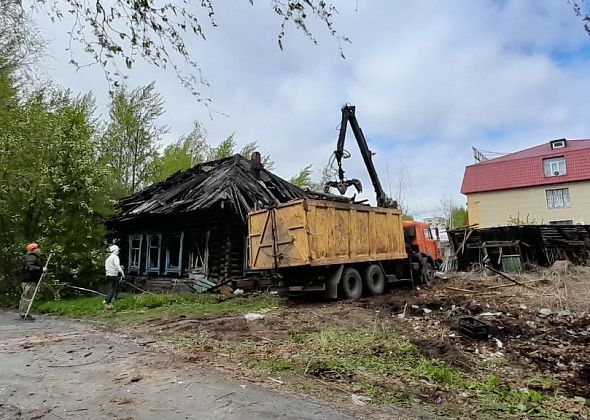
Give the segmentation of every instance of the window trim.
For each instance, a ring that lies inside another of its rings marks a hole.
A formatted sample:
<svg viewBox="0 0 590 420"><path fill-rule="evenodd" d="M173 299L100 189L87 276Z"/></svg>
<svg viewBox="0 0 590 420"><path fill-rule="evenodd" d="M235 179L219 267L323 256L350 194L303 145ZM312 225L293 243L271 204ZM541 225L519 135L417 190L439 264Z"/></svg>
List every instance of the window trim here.
<svg viewBox="0 0 590 420"><path fill-rule="evenodd" d="M170 249L168 245L168 240L166 246L166 251L165 274L172 273L182 273L182 258L183 254L184 236L184 231L181 231L178 239L180 242L178 260L179 264L177 268L170 268ZM168 237L176 236L176 234L172 234Z"/></svg>
<svg viewBox="0 0 590 420"><path fill-rule="evenodd" d="M551 146L552 149L556 149L565 148L566 144L566 139L560 139L558 140L554 140L550 142Z"/></svg>
<svg viewBox="0 0 590 420"><path fill-rule="evenodd" d="M128 237L129 244L128 261L128 272L140 272L141 268L141 253L143 241L143 234L130 234ZM138 258L137 265L132 265L132 254L134 249L138 249ZM135 239L139 239L139 248L133 248L133 242Z"/></svg>
<svg viewBox="0 0 590 420"><path fill-rule="evenodd" d="M162 233L156 234L147 234L147 241L146 264L146 272L155 272L160 273L161 250L162 238ZM157 267L151 267L150 265L152 248L151 244L152 238L158 236L158 252L157 263L158 263Z"/></svg>
<svg viewBox="0 0 590 420"><path fill-rule="evenodd" d="M560 209L571 208L571 198L569 190L569 187L560 188L548 189L545 190L546 196L546 204L548 209ZM557 191L562 191L562 200L564 205L560 206L554 205L556 201L555 199L555 195ZM550 202L549 197L550 193L552 196L551 205L550 207ZM564 193L567 193L567 203L566 201L566 197Z"/></svg>
<svg viewBox="0 0 590 420"><path fill-rule="evenodd" d="M543 164L543 169L544 177L549 177L563 176L567 175L567 166L565 156L553 156L555 157L545 158L542 160ZM563 161L563 172L558 168ZM547 173L546 168L546 164L550 165L549 166L549 173ZM553 165L557 165L557 171L553 170Z"/></svg>

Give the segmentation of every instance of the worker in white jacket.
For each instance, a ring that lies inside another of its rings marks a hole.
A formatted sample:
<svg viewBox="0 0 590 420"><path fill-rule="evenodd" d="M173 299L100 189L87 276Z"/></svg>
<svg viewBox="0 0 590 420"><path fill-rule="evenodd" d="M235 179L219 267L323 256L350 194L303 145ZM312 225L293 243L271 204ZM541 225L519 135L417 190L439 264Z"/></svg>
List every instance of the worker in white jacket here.
<svg viewBox="0 0 590 420"><path fill-rule="evenodd" d="M106 258L105 263L106 281L110 283L111 287L109 292L105 298L103 303L107 305L111 305L111 301L116 294L121 280L125 277L123 269L120 264L119 253L119 247L116 245L111 245L108 249L110 255Z"/></svg>

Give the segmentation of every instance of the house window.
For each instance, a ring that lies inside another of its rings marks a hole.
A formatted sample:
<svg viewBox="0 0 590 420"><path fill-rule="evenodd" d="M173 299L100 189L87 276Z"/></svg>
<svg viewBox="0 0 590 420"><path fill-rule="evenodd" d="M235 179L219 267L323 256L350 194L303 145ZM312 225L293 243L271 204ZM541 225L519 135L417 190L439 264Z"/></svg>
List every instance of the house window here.
<svg viewBox="0 0 590 420"><path fill-rule="evenodd" d="M182 272L182 258L183 242L184 232L181 233L169 235L167 238L166 257L166 273L171 272Z"/></svg>
<svg viewBox="0 0 590 420"><path fill-rule="evenodd" d="M554 149L565 148L566 144L566 139L560 139L556 140L552 140L550 143L552 149Z"/></svg>
<svg viewBox="0 0 590 420"><path fill-rule="evenodd" d="M571 207L570 197L569 192L569 188L563 188L561 189L554 189L546 190L546 194L547 206L549 208L567 208Z"/></svg>
<svg viewBox="0 0 590 420"><path fill-rule="evenodd" d="M161 234L153 234L147 236L147 258L146 256L147 263L146 267L148 271L153 271L158 272L160 267L160 256Z"/></svg>
<svg viewBox="0 0 590 420"><path fill-rule="evenodd" d="M129 255L128 257L129 271L140 272L142 239L143 239L142 235L134 235L129 235Z"/></svg>
<svg viewBox="0 0 590 420"><path fill-rule="evenodd" d="M543 159L544 174L546 177L559 176L566 175L566 169L565 158L563 156L559 157L546 159Z"/></svg>

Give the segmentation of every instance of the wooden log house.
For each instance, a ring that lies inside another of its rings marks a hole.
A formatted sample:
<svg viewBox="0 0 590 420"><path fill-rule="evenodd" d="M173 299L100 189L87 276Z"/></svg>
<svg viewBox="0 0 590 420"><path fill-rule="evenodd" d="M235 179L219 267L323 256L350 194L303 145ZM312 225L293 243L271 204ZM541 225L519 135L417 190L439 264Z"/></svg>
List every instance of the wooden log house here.
<svg viewBox="0 0 590 420"><path fill-rule="evenodd" d="M247 215L250 211L305 197L342 200L338 197L303 190L264 169L259 154L255 152L250 161L238 155L224 159L199 164L185 171L178 172L165 180L154 184L131 196L122 199L118 204L119 214L108 222L107 226L121 249L120 257L126 271L136 284L151 290L170 290L181 284L191 284L181 279L202 278L209 282L218 283L228 279L243 279L247 271Z"/></svg>

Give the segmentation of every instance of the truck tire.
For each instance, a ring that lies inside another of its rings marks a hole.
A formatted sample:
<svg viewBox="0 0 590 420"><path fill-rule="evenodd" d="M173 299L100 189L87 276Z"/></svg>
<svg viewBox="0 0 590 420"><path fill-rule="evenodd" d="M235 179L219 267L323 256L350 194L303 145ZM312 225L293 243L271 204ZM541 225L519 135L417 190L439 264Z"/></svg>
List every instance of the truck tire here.
<svg viewBox="0 0 590 420"><path fill-rule="evenodd" d="M363 283L361 277L359 273L356 269L348 267L344 269L340 282L340 287L343 299L357 299L361 297L363 289Z"/></svg>
<svg viewBox="0 0 590 420"><path fill-rule="evenodd" d="M375 296L383 294L385 287L385 276L380 266L375 264L371 264L366 268L364 280L367 290L371 295Z"/></svg>
<svg viewBox="0 0 590 420"><path fill-rule="evenodd" d="M434 269L433 264L428 260L426 260L426 261L422 263L421 274L421 283L425 283L427 284L434 279L435 272Z"/></svg>

